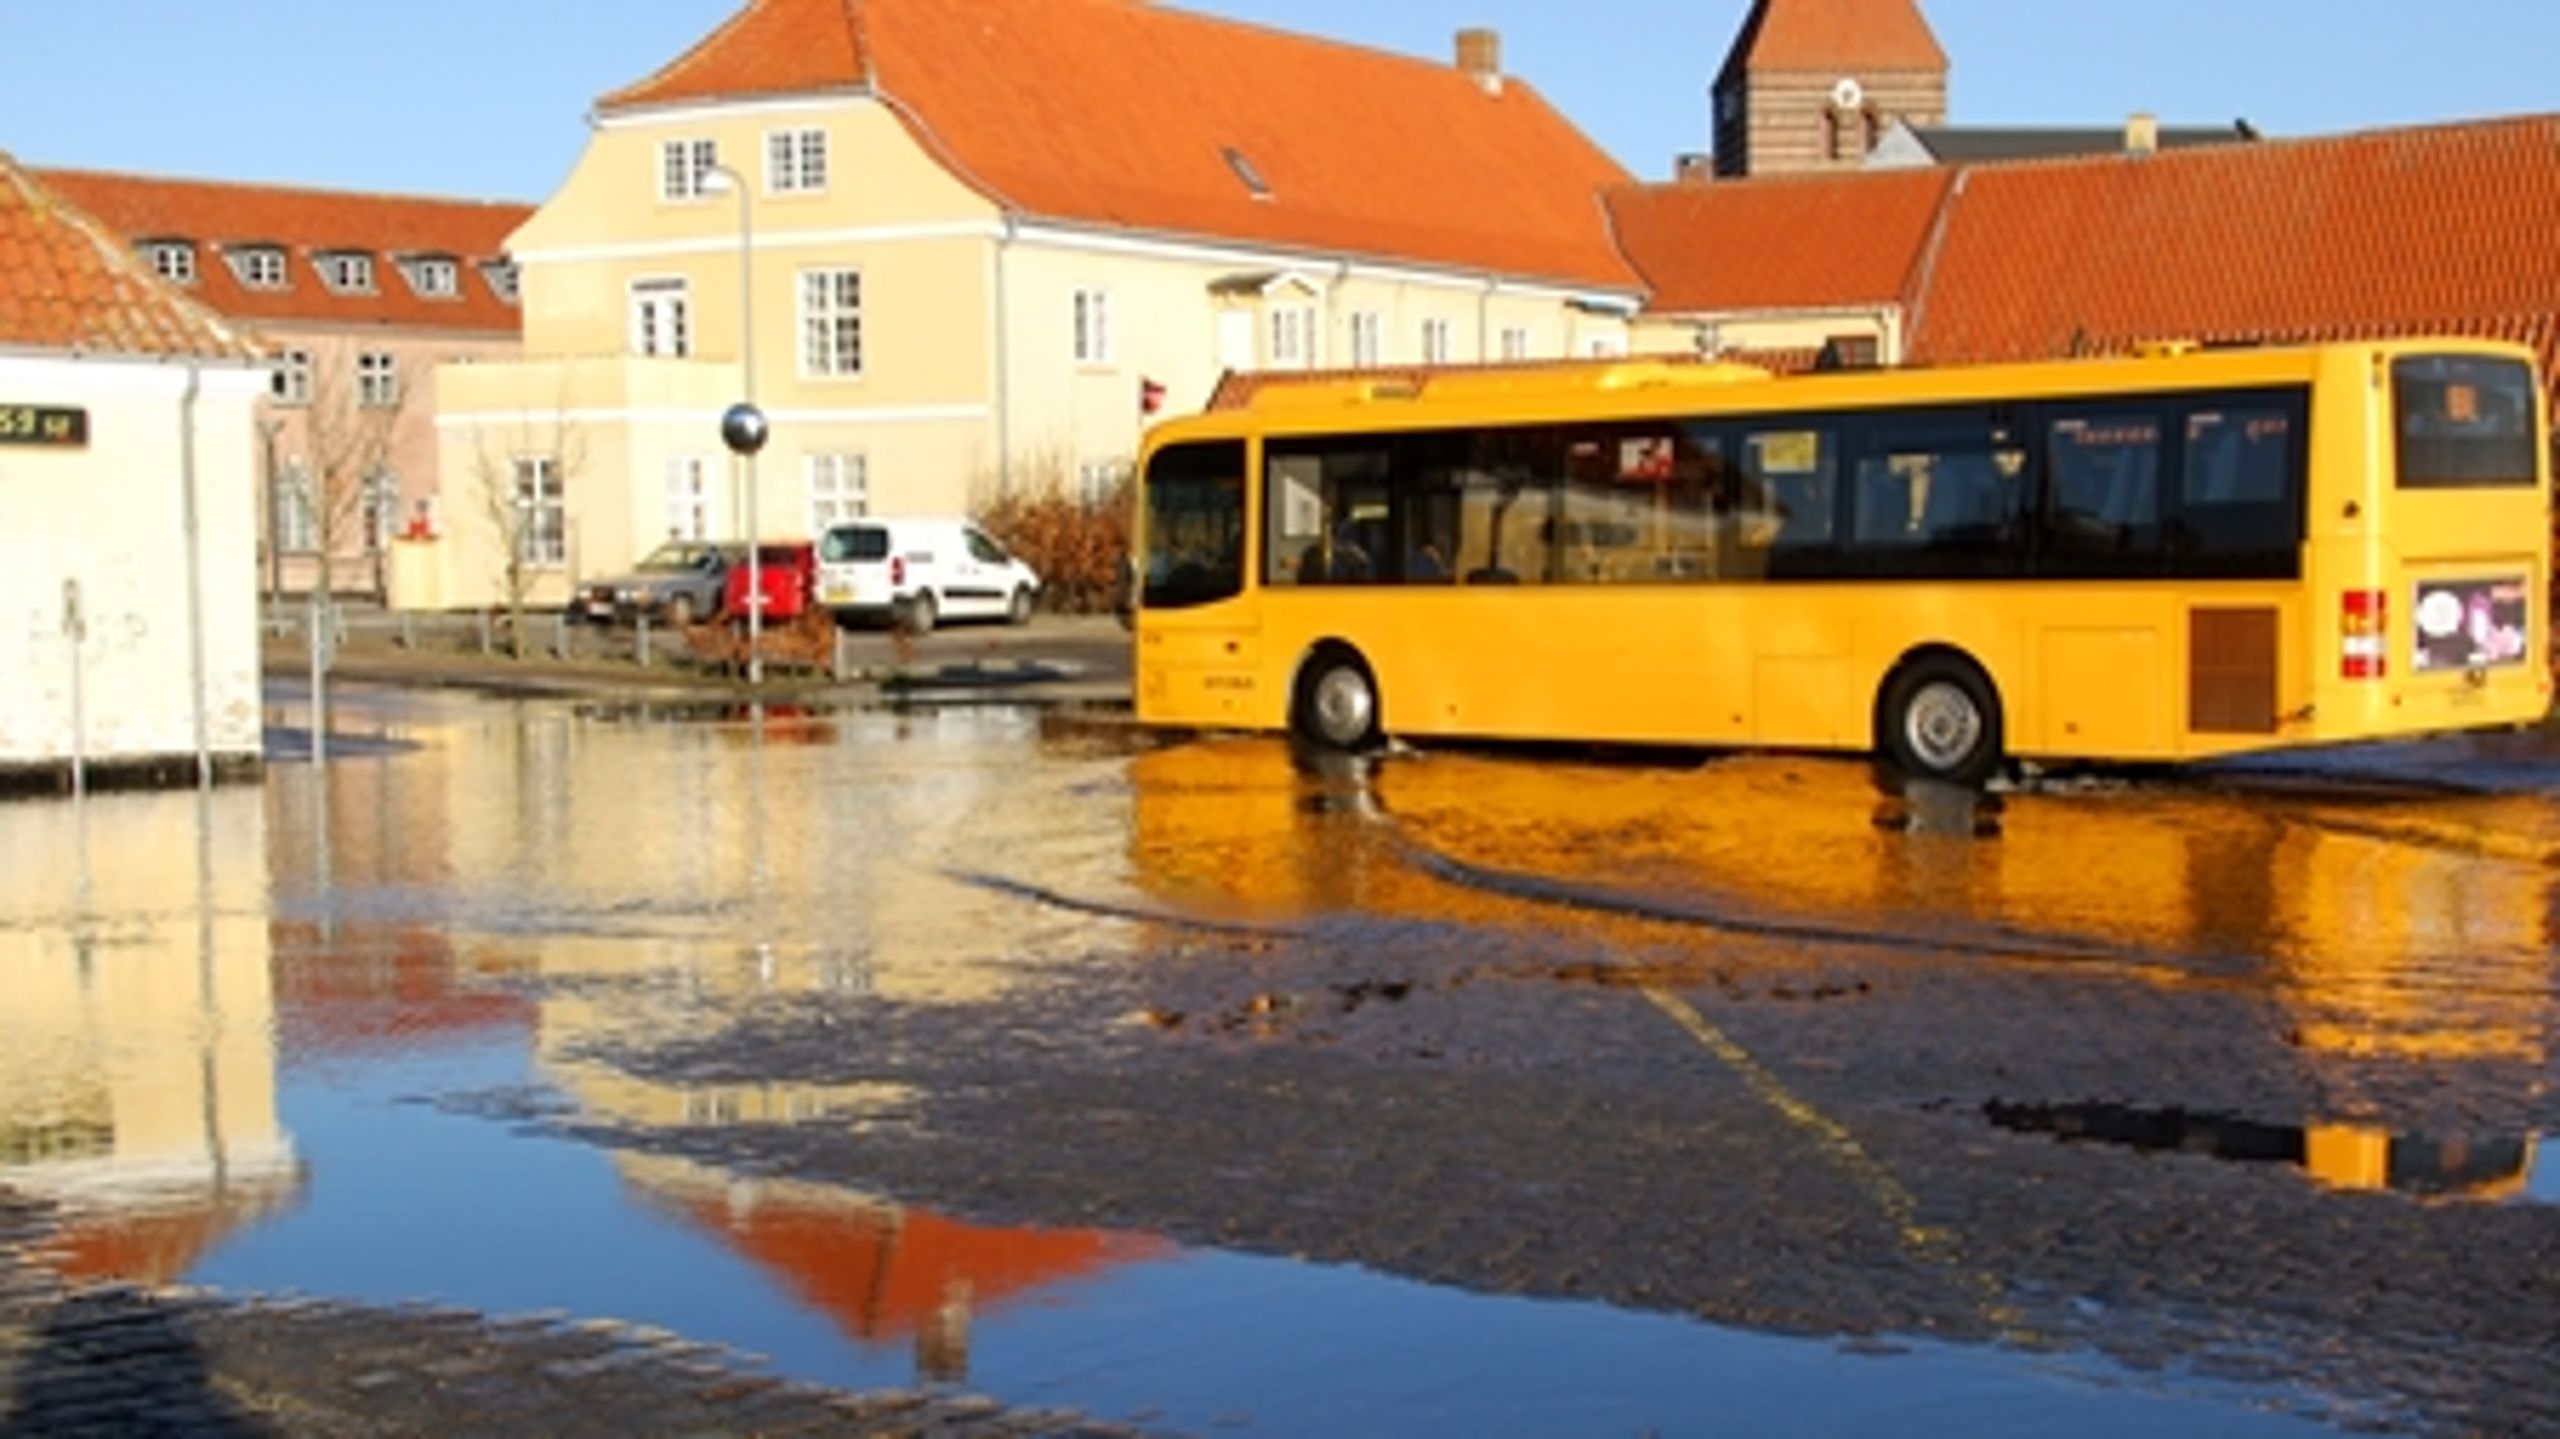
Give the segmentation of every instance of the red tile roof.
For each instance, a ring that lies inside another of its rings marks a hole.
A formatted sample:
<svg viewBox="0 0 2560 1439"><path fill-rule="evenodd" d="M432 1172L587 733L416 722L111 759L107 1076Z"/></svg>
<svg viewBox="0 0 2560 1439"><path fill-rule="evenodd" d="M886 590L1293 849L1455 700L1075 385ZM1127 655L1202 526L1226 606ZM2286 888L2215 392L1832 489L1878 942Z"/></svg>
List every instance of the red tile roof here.
<svg viewBox="0 0 2560 1439"><path fill-rule="evenodd" d="M1948 68L1947 58L1914 0L1757 0L1721 74L1729 79L1738 72L1818 72L1824 74L1942 71Z"/></svg>
<svg viewBox="0 0 2560 1439"><path fill-rule="evenodd" d="M494 292L480 266L503 255L507 237L533 213L526 205L370 194L66 170L40 171L43 182L92 212L131 244L154 240L186 240L196 246L196 279L187 292L224 315L245 322L372 324L429 330L511 335L521 330L518 309ZM226 247L279 246L287 252L287 287L275 290L249 289L226 260ZM329 288L315 267L314 256L344 250L372 255L376 281L371 294L342 294ZM443 255L459 262L459 297L438 298L419 295L400 270L400 258Z"/></svg>
<svg viewBox="0 0 2560 1439"><path fill-rule="evenodd" d="M872 86L891 101L928 149L997 204L1046 220L1422 263L1610 288L1636 289L1637 280L1599 222L1598 192L1629 176L1527 85L1507 78L1492 92L1458 68L1127 0L752 0L743 13L650 79L602 98L605 110ZM1268 185L1258 198L1241 172L1240 159Z"/></svg>
<svg viewBox="0 0 2560 1439"><path fill-rule="evenodd" d="M1610 190L1606 200L1620 245L1654 290L1648 308L1658 314L1743 310L1785 310L1886 303L1903 299L1951 178L1949 171L1929 168L1860 174L1783 176L1739 181L1629 186Z"/></svg>
<svg viewBox="0 0 2560 1439"><path fill-rule="evenodd" d="M2560 117L2545 116L2129 157L1977 168L1965 173L1950 201L1945 232L1913 321L1913 359L1975 362L2122 348L2144 339L2279 340L2434 331L2548 336L2560 298Z"/></svg>
<svg viewBox="0 0 2560 1439"><path fill-rule="evenodd" d="M246 358L257 350L231 326L160 279L107 229L66 202L0 153L0 347Z"/></svg>

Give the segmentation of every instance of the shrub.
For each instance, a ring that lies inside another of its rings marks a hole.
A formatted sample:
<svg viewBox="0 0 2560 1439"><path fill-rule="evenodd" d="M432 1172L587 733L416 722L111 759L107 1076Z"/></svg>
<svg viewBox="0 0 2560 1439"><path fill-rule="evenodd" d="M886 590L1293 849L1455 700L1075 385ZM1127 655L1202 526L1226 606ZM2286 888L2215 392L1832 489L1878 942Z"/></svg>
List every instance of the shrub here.
<svg viewBox="0 0 2560 1439"><path fill-rule="evenodd" d="M1064 613L1107 613L1121 601L1127 570L1130 535L1129 487L1125 480L1092 504L1060 487L1009 494L984 506L977 519L983 529L1040 573L1042 608Z"/></svg>

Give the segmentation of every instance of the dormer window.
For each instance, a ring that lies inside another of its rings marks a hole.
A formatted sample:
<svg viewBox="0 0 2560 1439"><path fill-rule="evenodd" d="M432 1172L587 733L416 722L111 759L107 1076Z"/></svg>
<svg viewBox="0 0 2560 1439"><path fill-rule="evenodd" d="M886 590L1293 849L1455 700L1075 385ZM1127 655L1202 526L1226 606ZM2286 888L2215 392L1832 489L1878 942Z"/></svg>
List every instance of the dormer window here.
<svg viewBox="0 0 2560 1439"><path fill-rule="evenodd" d="M343 294L363 294L375 292L374 258L368 253L349 251L331 251L315 255L315 262L325 282L333 291Z"/></svg>
<svg viewBox="0 0 2560 1439"><path fill-rule="evenodd" d="M231 249L226 256L243 287L255 290L280 290L286 288L288 282L286 256L282 249L271 246L251 246Z"/></svg>
<svg viewBox="0 0 2560 1439"><path fill-rule="evenodd" d="M514 262L502 259L484 262L481 268L485 280L500 300L511 305L520 302L519 270Z"/></svg>
<svg viewBox="0 0 2560 1439"><path fill-rule="evenodd" d="M140 248L147 261L162 278L181 285L193 285L197 279L197 265L196 248L192 242L181 240L152 240L144 243Z"/></svg>
<svg viewBox="0 0 2560 1439"><path fill-rule="evenodd" d="M1253 199L1267 201L1272 198L1272 191L1267 181L1251 159L1237 148L1227 147L1222 152L1224 158Z"/></svg>
<svg viewBox="0 0 2560 1439"><path fill-rule="evenodd" d="M459 265L449 256L411 256L402 262L404 274L412 290L422 297L440 299L458 298L460 292Z"/></svg>

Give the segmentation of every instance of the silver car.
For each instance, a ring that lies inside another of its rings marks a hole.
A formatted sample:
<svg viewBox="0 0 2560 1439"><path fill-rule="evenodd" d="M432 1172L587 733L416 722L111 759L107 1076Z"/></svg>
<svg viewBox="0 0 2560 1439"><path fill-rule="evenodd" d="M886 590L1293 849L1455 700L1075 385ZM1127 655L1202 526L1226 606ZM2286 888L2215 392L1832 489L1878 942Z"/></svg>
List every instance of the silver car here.
<svg viewBox="0 0 2560 1439"><path fill-rule="evenodd" d="M669 541L640 561L630 572L581 583L572 606L573 617L598 624L631 623L644 616L654 623L680 627L707 621L720 614L728 570L744 556L742 545L694 541Z"/></svg>

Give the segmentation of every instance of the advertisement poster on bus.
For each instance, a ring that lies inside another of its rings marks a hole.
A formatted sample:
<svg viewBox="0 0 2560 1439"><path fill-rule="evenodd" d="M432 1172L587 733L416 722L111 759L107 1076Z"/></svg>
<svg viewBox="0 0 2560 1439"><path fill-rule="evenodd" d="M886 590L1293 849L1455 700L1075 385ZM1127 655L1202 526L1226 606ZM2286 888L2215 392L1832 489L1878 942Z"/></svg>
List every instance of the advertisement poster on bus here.
<svg viewBox="0 0 2560 1439"><path fill-rule="evenodd" d="M2414 669L2421 674L2518 664L2524 659L2527 643L2527 584L2521 577L2474 580L2422 581L2416 587Z"/></svg>

